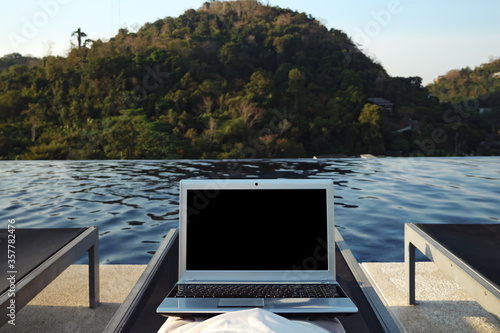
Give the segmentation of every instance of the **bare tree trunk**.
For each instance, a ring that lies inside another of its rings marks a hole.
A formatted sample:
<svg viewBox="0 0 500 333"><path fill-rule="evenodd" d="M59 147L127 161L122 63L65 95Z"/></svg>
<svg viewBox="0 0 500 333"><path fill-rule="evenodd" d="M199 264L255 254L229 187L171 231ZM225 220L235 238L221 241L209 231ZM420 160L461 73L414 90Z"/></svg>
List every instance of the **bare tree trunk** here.
<svg viewBox="0 0 500 333"><path fill-rule="evenodd" d="M36 124L34 123L32 124L31 133L31 141L34 142L36 138Z"/></svg>

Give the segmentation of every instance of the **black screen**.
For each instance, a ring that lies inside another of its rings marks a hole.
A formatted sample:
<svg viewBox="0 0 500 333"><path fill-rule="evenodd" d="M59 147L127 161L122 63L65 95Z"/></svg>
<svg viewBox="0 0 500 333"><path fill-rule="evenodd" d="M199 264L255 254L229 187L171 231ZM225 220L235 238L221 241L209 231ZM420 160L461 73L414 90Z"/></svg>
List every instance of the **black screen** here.
<svg viewBox="0 0 500 333"><path fill-rule="evenodd" d="M327 249L327 198L325 189L276 190L258 189L254 190L220 190L216 191L188 190L187 197L187 260L186 265L188 270L328 270Z"/></svg>

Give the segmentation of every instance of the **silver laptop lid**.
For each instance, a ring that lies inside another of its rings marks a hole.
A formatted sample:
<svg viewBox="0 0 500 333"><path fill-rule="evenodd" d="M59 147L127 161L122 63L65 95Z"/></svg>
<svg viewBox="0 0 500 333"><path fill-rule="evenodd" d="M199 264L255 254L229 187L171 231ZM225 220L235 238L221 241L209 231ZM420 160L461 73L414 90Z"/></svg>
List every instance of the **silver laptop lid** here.
<svg viewBox="0 0 500 333"><path fill-rule="evenodd" d="M183 180L180 184L180 242L179 281L240 281L247 282L270 281L333 281L335 277L335 257L333 191L333 180L310 179L248 180L206 179L208 180Z"/></svg>

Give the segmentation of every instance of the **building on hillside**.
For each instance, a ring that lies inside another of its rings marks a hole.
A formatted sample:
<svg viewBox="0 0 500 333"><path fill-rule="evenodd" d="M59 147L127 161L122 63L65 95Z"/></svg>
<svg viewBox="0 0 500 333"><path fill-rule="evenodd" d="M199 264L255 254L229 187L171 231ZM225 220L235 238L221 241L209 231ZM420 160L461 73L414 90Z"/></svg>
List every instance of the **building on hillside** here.
<svg viewBox="0 0 500 333"><path fill-rule="evenodd" d="M408 119L409 126L405 127L395 131L398 133L400 133L408 131L413 131L420 132L420 127L419 122L420 121L409 118Z"/></svg>
<svg viewBox="0 0 500 333"><path fill-rule="evenodd" d="M393 110L394 104L391 102L383 98L379 97L371 97L373 98L368 98L368 101L373 103L379 106L384 110L390 112L394 111Z"/></svg>
<svg viewBox="0 0 500 333"><path fill-rule="evenodd" d="M446 78L445 77L444 75L439 75L437 79L436 77L434 80L434 83L438 83L442 80Z"/></svg>

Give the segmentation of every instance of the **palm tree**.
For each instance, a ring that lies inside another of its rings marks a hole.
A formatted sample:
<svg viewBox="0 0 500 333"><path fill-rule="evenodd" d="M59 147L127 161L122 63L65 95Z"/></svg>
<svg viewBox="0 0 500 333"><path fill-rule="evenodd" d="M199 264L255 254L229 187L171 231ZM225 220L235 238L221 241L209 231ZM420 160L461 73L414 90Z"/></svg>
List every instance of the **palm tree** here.
<svg viewBox="0 0 500 333"><path fill-rule="evenodd" d="M77 30L73 32L71 36L77 36L78 44L78 48L80 49L82 45L82 37L87 37L87 34L81 31L81 28L78 28ZM87 42L86 40L84 43L84 47Z"/></svg>

